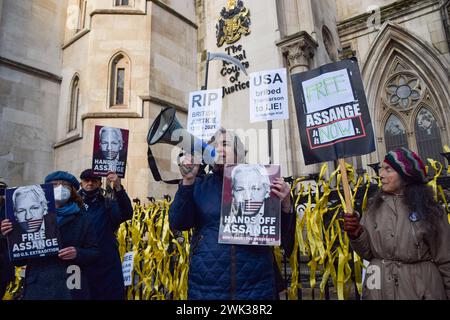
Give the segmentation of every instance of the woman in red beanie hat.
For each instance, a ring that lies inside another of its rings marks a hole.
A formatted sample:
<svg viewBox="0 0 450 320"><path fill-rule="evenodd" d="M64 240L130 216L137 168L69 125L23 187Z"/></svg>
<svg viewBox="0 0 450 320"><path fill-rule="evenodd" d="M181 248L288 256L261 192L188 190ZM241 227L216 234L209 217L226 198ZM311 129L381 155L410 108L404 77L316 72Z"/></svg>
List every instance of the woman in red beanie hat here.
<svg viewBox="0 0 450 320"><path fill-rule="evenodd" d="M344 228L350 239L352 248L364 259L370 261L366 274L363 290L363 299L403 300L436 299L450 299L450 226L444 210L434 201L433 192L427 184L425 167L422 160L413 152L405 148L400 148L392 151L387 154L381 168L380 176L382 184L381 191L373 200L366 213L362 217L360 222L356 216L344 215Z"/></svg>

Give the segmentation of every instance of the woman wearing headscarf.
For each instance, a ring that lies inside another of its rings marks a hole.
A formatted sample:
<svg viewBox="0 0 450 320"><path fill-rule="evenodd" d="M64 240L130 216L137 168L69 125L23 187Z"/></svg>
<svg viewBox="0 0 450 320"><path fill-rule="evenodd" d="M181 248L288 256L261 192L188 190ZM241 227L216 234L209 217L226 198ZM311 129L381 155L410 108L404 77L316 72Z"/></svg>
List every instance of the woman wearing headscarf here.
<svg viewBox="0 0 450 320"><path fill-rule="evenodd" d="M68 300L89 299L89 287L83 269L96 260L98 253L96 235L87 216L82 214L83 202L77 191L80 185L77 179L69 172L57 171L48 175L44 182L53 184L54 190L56 213L56 221L58 233L59 250L58 255L34 258L18 261L17 265L26 265L26 273L23 300ZM1 222L1 232L5 236L12 231L13 225L8 219Z"/></svg>
<svg viewBox="0 0 450 320"><path fill-rule="evenodd" d="M344 227L350 239L352 248L364 259L370 261L365 277L363 291L363 299L403 300L434 299L450 299L450 225L442 207L435 202L431 188L427 186L425 166L417 154L405 148L401 148L392 151L387 154L382 165L380 176L382 184L381 191L373 200L367 211L359 221L358 217L350 215L344 215Z"/></svg>

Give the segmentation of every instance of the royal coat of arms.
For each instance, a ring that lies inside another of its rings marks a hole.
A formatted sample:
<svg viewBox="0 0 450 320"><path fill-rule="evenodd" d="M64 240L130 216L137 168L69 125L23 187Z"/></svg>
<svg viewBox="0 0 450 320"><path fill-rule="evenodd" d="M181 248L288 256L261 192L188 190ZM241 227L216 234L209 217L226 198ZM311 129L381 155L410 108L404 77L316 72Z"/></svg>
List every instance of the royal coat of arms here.
<svg viewBox="0 0 450 320"><path fill-rule="evenodd" d="M242 35L246 35L250 34L250 14L249 9L245 8L242 0L228 0L226 6L221 10L220 17L216 25L217 46L220 47L225 43L227 44L231 44L239 40Z"/></svg>

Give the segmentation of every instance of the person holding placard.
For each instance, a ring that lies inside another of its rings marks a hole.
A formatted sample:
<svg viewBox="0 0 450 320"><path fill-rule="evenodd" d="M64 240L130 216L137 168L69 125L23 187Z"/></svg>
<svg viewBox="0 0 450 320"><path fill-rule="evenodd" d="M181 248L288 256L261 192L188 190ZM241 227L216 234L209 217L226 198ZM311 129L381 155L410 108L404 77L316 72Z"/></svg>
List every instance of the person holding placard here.
<svg viewBox="0 0 450 320"><path fill-rule="evenodd" d="M171 228L180 231L194 229L191 243L190 264L188 283L188 299L198 300L223 299L240 299L244 300L277 299L278 293L276 280L278 275L274 267L273 249L269 246L255 246L218 243L223 182L224 163L244 163L245 157L245 151L244 146L238 137L231 132L221 128L211 140L210 144L215 148L218 157L213 167L213 172L201 177L197 177L199 165L194 163L191 155L186 155L180 162L180 168L183 178L169 211L169 220ZM288 257L292 253L295 228L295 215L292 211L292 203L290 197L290 186L281 179L277 179L270 187L271 192L281 199L282 212L281 225L281 243Z"/></svg>
<svg viewBox="0 0 450 320"><path fill-rule="evenodd" d="M107 193L101 188L102 182L100 177L94 174L93 169L86 169L80 174L81 182L81 188L79 192L83 200L86 213L92 222L97 236L99 246L100 256L98 260L86 270L91 289L91 298L94 300L125 300L125 294L124 282L121 263L115 233L118 229L120 224L125 221L131 219L133 212L131 201L121 183L121 180L115 172L108 172L106 177L107 183L111 185L111 190Z"/></svg>
<svg viewBox="0 0 450 320"><path fill-rule="evenodd" d="M53 184L56 209L56 221L59 235L58 240L60 250L56 256L38 257L15 261L16 266L27 266L25 279L23 300L77 300L90 298L89 287L84 269L98 258L98 251L95 232L87 216L82 213L82 199L76 194L80 184L75 177L67 172L57 171L48 175L45 179L45 183ZM1 222L1 233L5 236L13 230L13 224L6 219ZM21 192L22 196L34 197L33 192L30 188L27 194ZM33 233L34 237L40 233Z"/></svg>
<svg viewBox="0 0 450 320"><path fill-rule="evenodd" d="M413 152L405 148L401 148L389 152L384 159L380 174L382 185L381 191L373 200L366 213L362 217L360 222L356 215L344 215L344 228L350 239L352 248L364 259L370 261L366 273L363 290L363 299L374 300L395 300L450 299L450 226L446 215L441 207L435 202L431 188L427 186L426 171L422 160Z"/></svg>

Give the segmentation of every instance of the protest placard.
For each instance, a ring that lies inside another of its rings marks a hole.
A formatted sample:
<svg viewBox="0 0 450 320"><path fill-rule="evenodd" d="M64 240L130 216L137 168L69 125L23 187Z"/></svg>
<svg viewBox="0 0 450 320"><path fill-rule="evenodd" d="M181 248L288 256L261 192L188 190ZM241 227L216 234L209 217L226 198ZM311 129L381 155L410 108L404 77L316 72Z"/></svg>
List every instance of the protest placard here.
<svg viewBox="0 0 450 320"><path fill-rule="evenodd" d="M313 70L292 76L292 82L300 136L305 163L310 164L335 160L347 157L362 155L375 151L374 135L360 72L356 60L349 59L334 63L325 65Z"/></svg>
<svg viewBox="0 0 450 320"><path fill-rule="evenodd" d="M124 254L122 265L123 276L124 282L124 286L131 286L132 284L132 274L134 262L134 252L131 251Z"/></svg>
<svg viewBox="0 0 450 320"><path fill-rule="evenodd" d="M52 184L44 184L40 185L32 185L6 189L5 197L6 217L13 223L13 230L8 234L7 239L10 257L11 261L26 259L36 257L41 257L54 255L58 254L59 248L57 232L55 203Z"/></svg>
<svg viewBox="0 0 450 320"><path fill-rule="evenodd" d="M221 215L219 231L219 243L254 245L280 245L280 224L281 202L279 198L271 194L270 187L273 180L280 177L280 167L276 165L227 164L224 169Z"/></svg>
<svg viewBox="0 0 450 320"><path fill-rule="evenodd" d="M111 127L101 126L95 126L95 131L93 149L93 154L92 167L94 174L100 177L106 176L109 171L114 171L121 178L125 177L126 164L127 160L128 140L129 130Z"/></svg>
<svg viewBox="0 0 450 320"><path fill-rule="evenodd" d="M222 97L222 89L214 89L212 90L207 90L191 92L189 98L189 106L187 127L187 131L198 138L206 141L209 140L220 127L221 123Z"/></svg>
<svg viewBox="0 0 450 320"><path fill-rule="evenodd" d="M250 99L249 103L250 109L250 122L252 123L260 121L264 121L285 119L289 119L288 106L288 97L286 69L282 69L270 70L252 73L250 75Z"/></svg>

